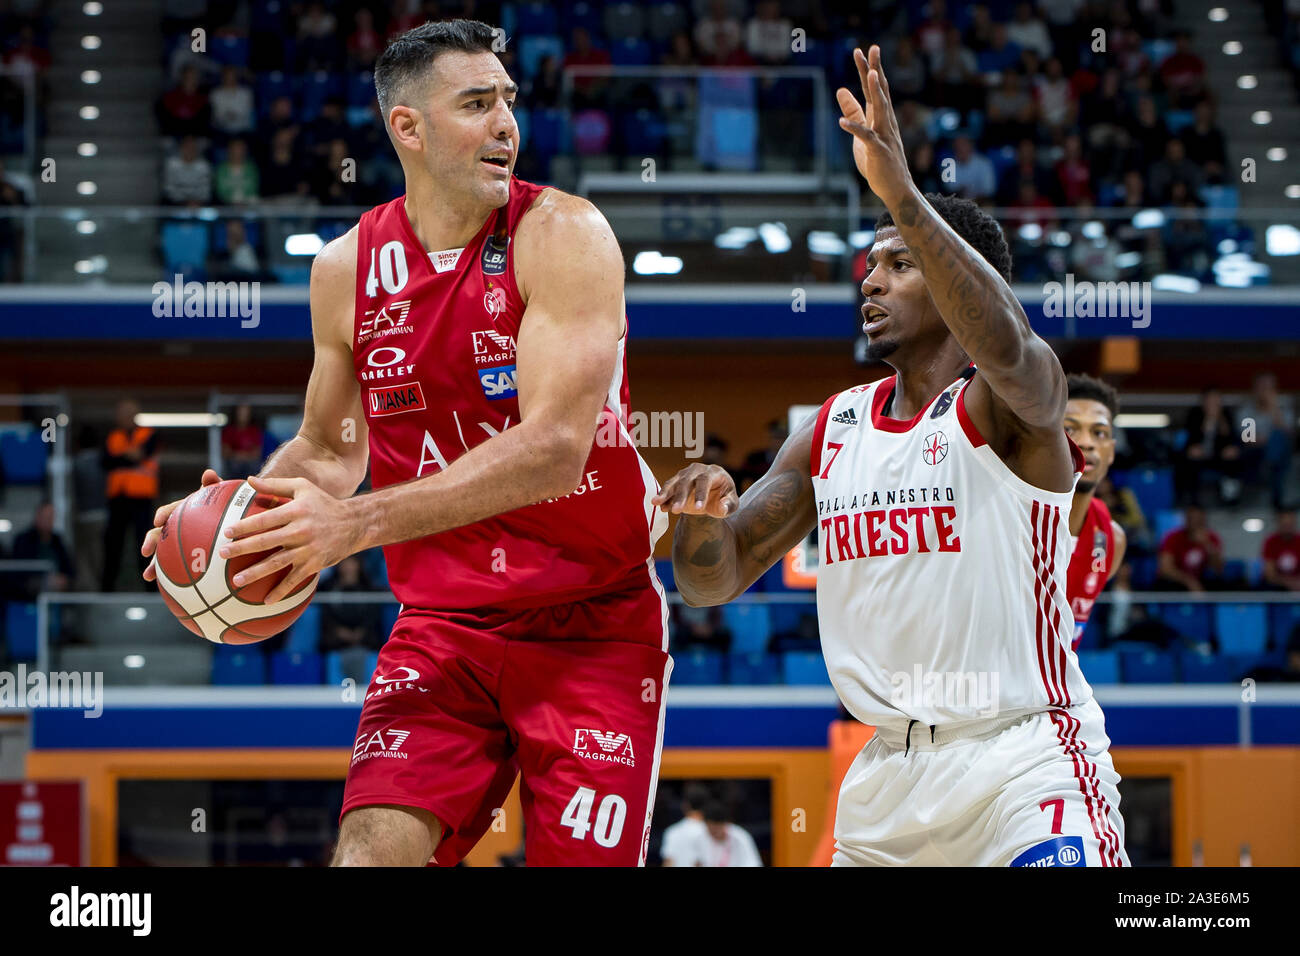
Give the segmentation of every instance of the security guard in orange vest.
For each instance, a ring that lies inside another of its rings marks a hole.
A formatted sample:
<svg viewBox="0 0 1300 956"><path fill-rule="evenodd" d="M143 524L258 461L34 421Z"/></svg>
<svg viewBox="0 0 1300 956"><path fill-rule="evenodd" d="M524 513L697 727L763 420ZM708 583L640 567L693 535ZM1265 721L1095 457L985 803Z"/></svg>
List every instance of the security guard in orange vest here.
<svg viewBox="0 0 1300 956"><path fill-rule="evenodd" d="M124 399L117 405L115 429L108 435L103 451L108 516L105 534L105 547L102 591L114 591L121 565L123 545L129 531L133 535L132 541L142 540L152 526L158 492L157 436L151 428L135 426L134 421L140 410L138 404L130 399ZM141 557L140 568L142 573L149 560Z"/></svg>

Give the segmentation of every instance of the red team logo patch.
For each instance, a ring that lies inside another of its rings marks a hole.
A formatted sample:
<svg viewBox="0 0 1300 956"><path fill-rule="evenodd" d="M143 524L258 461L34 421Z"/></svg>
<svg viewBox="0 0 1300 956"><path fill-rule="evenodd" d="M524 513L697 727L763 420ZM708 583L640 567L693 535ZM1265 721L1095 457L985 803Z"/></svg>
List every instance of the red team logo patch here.
<svg viewBox="0 0 1300 956"><path fill-rule="evenodd" d="M942 431L935 431L924 438L923 459L927 465L934 465L942 461L948 451L948 439Z"/></svg>

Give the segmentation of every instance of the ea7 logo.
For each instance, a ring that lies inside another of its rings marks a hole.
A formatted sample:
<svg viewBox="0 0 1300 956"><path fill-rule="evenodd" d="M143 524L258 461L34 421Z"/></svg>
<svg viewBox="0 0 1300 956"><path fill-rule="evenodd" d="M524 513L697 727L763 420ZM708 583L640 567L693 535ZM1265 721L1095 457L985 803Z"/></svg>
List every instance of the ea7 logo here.
<svg viewBox="0 0 1300 956"><path fill-rule="evenodd" d="M609 731L603 732L592 729L576 729L573 752L580 757L599 762L616 762L630 767L635 765L633 746L628 734Z"/></svg>
<svg viewBox="0 0 1300 956"><path fill-rule="evenodd" d="M400 752L402 746L410 735L411 731L394 729L377 731L370 734L362 734L356 738L352 760L352 764L376 757L406 759L408 755Z"/></svg>
<svg viewBox="0 0 1300 956"><path fill-rule="evenodd" d="M414 331L405 324L411 308L411 300L402 300L388 303L377 311L379 312L367 311L358 331L358 344L372 337L391 334L402 334Z"/></svg>
<svg viewBox="0 0 1300 956"><path fill-rule="evenodd" d="M492 400L517 397L516 374L516 365L478 370L478 374L485 396Z"/></svg>

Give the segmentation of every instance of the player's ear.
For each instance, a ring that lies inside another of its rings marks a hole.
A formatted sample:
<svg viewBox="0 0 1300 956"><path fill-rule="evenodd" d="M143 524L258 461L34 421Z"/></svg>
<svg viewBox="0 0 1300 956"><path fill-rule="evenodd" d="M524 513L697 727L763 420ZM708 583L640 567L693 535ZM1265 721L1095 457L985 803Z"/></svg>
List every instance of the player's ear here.
<svg viewBox="0 0 1300 956"><path fill-rule="evenodd" d="M389 112L388 123L390 135L394 141L395 145L418 151L422 146L422 139L420 127L420 114L413 108L400 104L393 107Z"/></svg>

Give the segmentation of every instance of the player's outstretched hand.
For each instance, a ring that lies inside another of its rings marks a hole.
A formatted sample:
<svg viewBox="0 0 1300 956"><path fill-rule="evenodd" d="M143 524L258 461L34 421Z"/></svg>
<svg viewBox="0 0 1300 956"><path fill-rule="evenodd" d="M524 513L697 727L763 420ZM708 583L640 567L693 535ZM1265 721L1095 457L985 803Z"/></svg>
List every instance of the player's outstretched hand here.
<svg viewBox="0 0 1300 956"><path fill-rule="evenodd" d="M847 88L837 89L836 98L843 114L839 122L840 127L854 136L853 149L856 166L872 190L890 210L914 188L886 78L881 64L879 47L873 44L865 55L860 49L854 49L854 58L861 84L863 99L861 105Z"/></svg>
<svg viewBox="0 0 1300 956"><path fill-rule="evenodd" d="M717 465L705 465L696 463L688 466L667 481L660 492L652 499L652 503L668 513L707 516L721 519L733 514L738 508L739 500L734 481L725 469Z"/></svg>
<svg viewBox="0 0 1300 956"><path fill-rule="evenodd" d="M154 519L154 527L147 534L142 545L141 552L144 557L150 557L155 553L161 529L166 523L172 511L186 499L182 498L164 505L157 509ZM209 468L204 471L201 478L201 488L218 483L222 480L214 470ZM146 581L153 581L157 577L152 561L146 568L142 575Z"/></svg>

